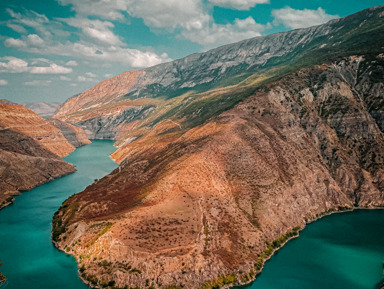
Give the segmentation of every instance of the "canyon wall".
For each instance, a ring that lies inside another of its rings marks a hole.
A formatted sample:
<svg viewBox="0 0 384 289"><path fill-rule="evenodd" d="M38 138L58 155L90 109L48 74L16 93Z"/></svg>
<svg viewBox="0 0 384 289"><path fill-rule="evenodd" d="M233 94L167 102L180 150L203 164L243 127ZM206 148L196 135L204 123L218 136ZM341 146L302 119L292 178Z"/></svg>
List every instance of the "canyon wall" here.
<svg viewBox="0 0 384 289"><path fill-rule="evenodd" d="M0 104L0 208L11 203L14 200L13 195L18 195L20 191L29 190L37 186L61 176L75 172L74 166L60 159L67 155L75 149L74 145L68 142L60 130L27 108L3 100ZM88 141L80 128L74 128L74 130L84 144Z"/></svg>
<svg viewBox="0 0 384 289"><path fill-rule="evenodd" d="M384 186L383 73L384 62L381 56L353 56L331 63L302 69L273 82L260 86L246 99L233 108L186 132L174 121L162 120L150 131L137 140L124 145L124 151L120 167L79 194L68 199L54 217L54 239L58 247L78 257L83 278L92 285L114 282L119 287L162 288L169 285L187 288L209 288L229 283L245 283L255 277L266 257L287 238L296 235L298 228L326 213L358 207L375 207L384 205L383 190Z"/></svg>

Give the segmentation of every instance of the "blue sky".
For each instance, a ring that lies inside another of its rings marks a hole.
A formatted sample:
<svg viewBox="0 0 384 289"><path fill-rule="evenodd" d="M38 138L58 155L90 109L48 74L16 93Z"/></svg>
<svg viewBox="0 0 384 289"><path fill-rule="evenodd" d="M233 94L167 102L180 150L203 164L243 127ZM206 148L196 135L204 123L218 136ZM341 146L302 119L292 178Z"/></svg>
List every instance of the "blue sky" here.
<svg viewBox="0 0 384 289"><path fill-rule="evenodd" d="M0 0L0 97L15 101L33 101L62 102L68 98L89 88L105 79L128 70L143 68L186 56L191 53L200 52L225 44L257 36L320 24L337 17L342 17L372 6L384 5L384 1L372 0L288 0L127 0Z"/></svg>

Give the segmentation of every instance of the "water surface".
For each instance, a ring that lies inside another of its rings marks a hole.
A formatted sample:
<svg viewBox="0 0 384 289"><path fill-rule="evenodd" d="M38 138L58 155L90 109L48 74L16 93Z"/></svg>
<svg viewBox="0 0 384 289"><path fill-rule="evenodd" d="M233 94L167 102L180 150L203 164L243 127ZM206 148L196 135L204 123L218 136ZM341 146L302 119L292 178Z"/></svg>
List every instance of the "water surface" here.
<svg viewBox="0 0 384 289"><path fill-rule="evenodd" d="M36 188L17 197L14 204L0 211L0 258L3 264L2 270L8 279L5 289L40 289L44 288L61 289L88 289L77 276L77 266L74 258L59 251L52 245L50 238L52 217L63 201L73 194L81 191L96 178L101 178L117 166L108 156L114 149L112 141L93 141L93 143L78 149L64 160L76 164L77 172ZM353 212L332 215L310 224L300 233L300 237L289 242L267 262L263 271L256 281L246 288L255 289L376 289L382 278L382 263L384 259L384 210L358 210Z"/></svg>
<svg viewBox="0 0 384 289"><path fill-rule="evenodd" d="M91 144L81 147L64 159L76 166L77 172L73 174L60 178L17 196L14 204L5 208L0 211L0 258L3 265L1 270L7 277L7 283L0 287L10 289L41 289L45 288L66 289L90 289L77 277L77 266L74 258L56 249L51 242L50 236L51 232L51 221L54 213L60 207L61 203L71 195L80 192L88 185L94 182L95 178L100 178L112 171L117 165L109 158L109 154L114 151L113 141L107 141L93 140Z"/></svg>
<svg viewBox="0 0 384 289"><path fill-rule="evenodd" d="M325 217L307 226L300 234L299 238L290 241L267 262L261 274L250 286L242 287L250 289L377 289L383 278L384 244L384 210L356 210L356 211L333 215Z"/></svg>

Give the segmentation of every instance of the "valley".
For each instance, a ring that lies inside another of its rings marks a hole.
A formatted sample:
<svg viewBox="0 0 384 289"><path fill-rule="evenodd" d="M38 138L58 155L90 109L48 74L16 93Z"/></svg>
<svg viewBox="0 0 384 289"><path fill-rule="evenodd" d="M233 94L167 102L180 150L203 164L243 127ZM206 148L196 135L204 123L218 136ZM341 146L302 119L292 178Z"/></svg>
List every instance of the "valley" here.
<svg viewBox="0 0 384 289"><path fill-rule="evenodd" d="M64 103L54 117L76 123L91 137L117 139L118 150L111 157L120 164L118 169L66 201L54 217L53 239L57 247L77 257L82 277L90 286L100 286L109 282L119 288L179 286L186 288L213 288L224 285L244 284L255 278L273 251L308 223L325 214L357 208L383 207L383 156L384 146L383 123L383 39L375 37L383 30L383 7L377 7L319 26L240 42L145 70L128 72L105 81ZM261 41L265 49L276 48L276 60L271 52L267 58L255 49ZM228 59L234 68L227 71L227 64L220 57ZM294 37L303 38L299 47ZM207 67L212 79L204 75ZM191 83L191 88L186 89L184 83ZM362 40L365 46L357 46ZM331 43L333 48L324 48Z"/></svg>
<svg viewBox="0 0 384 289"><path fill-rule="evenodd" d="M362 283L379 286L377 266L383 254L382 234L375 234L383 217L384 199L384 40L384 6L377 6L316 26L252 38L146 68L127 71L103 81L59 105L36 103L35 110L51 118L43 118L27 108L5 100L0 101L0 208L10 205L21 191L23 196L0 213L1 245L14 248L5 228L12 228L10 237L18 239L26 228L34 220L23 221L31 210L43 213L36 218L43 229L31 243L34 252L48 252L51 259L42 261L42 268L51 262L55 265L46 284L36 281L28 270L18 272L17 265L9 265L10 255L1 258L12 288L22 288L31 277L31 288L59 287L65 279L55 280L55 272L63 270L67 276L74 264L64 260L64 253L76 258L80 280L92 288L125 288L204 289L233 287L252 283L251 288L280 288L282 283L295 289L308 288L307 280L315 280L319 288L369 288ZM340 268L350 268L350 274L333 283L316 274L314 268L333 276L338 275L321 256L329 251L342 260L350 251L357 256L355 262L367 262L369 271L340 260ZM70 289L87 287L76 278L66 277ZM297 260L288 277L279 273L280 267ZM20 249L20 257L15 264L37 256ZM39 237L49 241L49 233L55 247L39 247ZM294 248L278 256L270 259L284 245ZM347 238L347 231L353 229L353 223L364 234L354 232ZM307 248L303 258L292 259L302 248ZM367 239L360 249L354 249L362 237ZM314 258L305 271L306 255ZM322 240L317 252L311 252L310 246L315 246ZM330 237L333 225L340 228ZM96 74L86 72L92 82ZM307 237L288 242L301 234ZM337 217L328 215L349 211ZM361 268L363 277L355 278ZM52 227L48 225L47 218L52 218ZM367 213L360 209L377 209ZM69 72L72 68L64 68L60 71ZM304 274L298 277L295 268Z"/></svg>

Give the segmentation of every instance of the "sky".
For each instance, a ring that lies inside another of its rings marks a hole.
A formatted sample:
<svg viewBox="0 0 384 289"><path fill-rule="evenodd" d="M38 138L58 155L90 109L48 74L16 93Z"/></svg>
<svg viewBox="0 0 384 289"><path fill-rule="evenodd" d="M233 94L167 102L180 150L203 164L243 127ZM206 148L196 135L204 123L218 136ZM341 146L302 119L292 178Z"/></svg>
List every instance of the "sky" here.
<svg viewBox="0 0 384 289"><path fill-rule="evenodd" d="M384 0L217 0L30 0L0 0L0 97L16 102L28 101L63 102L70 97L82 92L103 80L128 70L139 69L181 58L193 53L206 51L219 46L258 36L321 24L332 19L349 15L369 7L383 5Z"/></svg>

